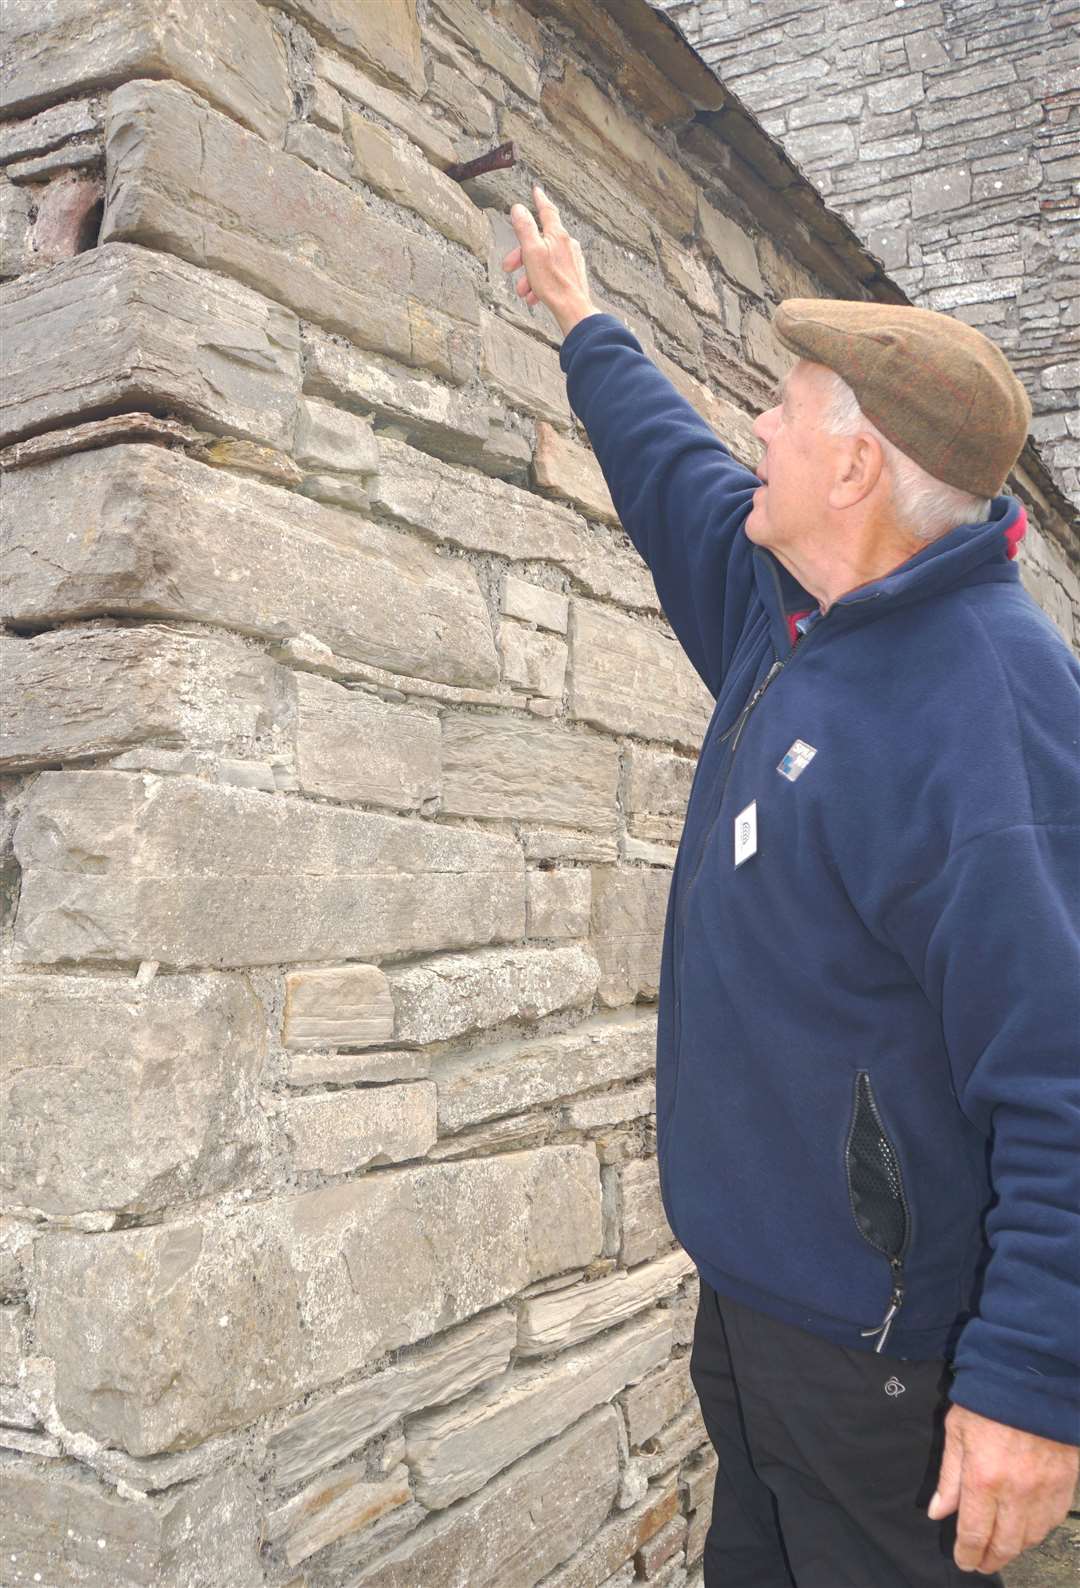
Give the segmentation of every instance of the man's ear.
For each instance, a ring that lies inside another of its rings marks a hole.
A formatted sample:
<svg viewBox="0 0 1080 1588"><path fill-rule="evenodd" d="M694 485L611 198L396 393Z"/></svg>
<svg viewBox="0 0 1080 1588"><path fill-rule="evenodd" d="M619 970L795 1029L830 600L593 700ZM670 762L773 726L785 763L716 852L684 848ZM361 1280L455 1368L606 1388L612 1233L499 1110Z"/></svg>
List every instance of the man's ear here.
<svg viewBox="0 0 1080 1588"><path fill-rule="evenodd" d="M882 478L885 462L883 449L877 439L866 431L838 438L833 482L828 499L830 507L843 508L855 506L871 494Z"/></svg>

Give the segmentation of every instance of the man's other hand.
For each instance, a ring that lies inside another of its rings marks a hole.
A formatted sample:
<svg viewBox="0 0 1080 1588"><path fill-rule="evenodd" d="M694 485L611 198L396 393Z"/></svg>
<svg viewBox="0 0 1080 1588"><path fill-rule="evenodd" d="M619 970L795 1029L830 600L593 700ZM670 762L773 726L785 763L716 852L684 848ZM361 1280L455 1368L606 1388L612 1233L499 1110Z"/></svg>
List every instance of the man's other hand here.
<svg viewBox="0 0 1080 1588"><path fill-rule="evenodd" d="M937 1489L927 1510L931 1520L939 1520L957 1511L957 1532L953 1558L960 1569L987 1574L1000 1570L1027 1548L1039 1543L1067 1515L1076 1483L1080 1453L1077 1448L993 1421L956 1404L951 1407L945 1419L945 1443Z"/></svg>
<svg viewBox="0 0 1080 1588"><path fill-rule="evenodd" d="M582 319L598 311L591 302L583 253L580 244L567 233L561 222L557 208L537 184L533 189L533 198L540 224L539 228L527 207L521 203L511 206L510 220L520 245L503 259L503 269L511 272L524 267L524 273L515 283L516 292L530 308L540 301L549 308L565 336Z"/></svg>

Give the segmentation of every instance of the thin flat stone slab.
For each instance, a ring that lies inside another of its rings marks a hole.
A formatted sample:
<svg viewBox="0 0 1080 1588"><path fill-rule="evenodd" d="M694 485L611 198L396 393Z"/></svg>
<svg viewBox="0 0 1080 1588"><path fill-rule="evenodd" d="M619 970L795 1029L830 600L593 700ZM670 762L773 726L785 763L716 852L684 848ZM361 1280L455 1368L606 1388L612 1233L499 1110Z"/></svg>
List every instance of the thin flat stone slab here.
<svg viewBox="0 0 1080 1588"><path fill-rule="evenodd" d="M577 598L571 602L570 623L569 710L572 717L617 734L628 733L697 751L708 725L714 701L674 638L645 623Z"/></svg>
<svg viewBox="0 0 1080 1588"><path fill-rule="evenodd" d="M562 1008L591 1004L598 976L596 961L584 945L576 944L550 948L516 947L476 950L467 954L447 954L401 967L387 965L386 974L395 1009L394 1036L399 1043L414 1044L444 1041L515 1018L533 1021Z"/></svg>
<svg viewBox="0 0 1080 1588"><path fill-rule="evenodd" d="M569 1032L533 1040L507 1043L476 1053L435 1059L432 1072L438 1087L440 1128L454 1132L487 1119L560 1100L586 1088L647 1073L655 1063L656 1019L654 1014L621 1013L593 1019Z"/></svg>
<svg viewBox="0 0 1080 1588"><path fill-rule="evenodd" d="M38 625L107 612L210 622L265 639L311 634L337 653L403 674L468 687L488 687L498 680L498 660L487 610L474 570L397 530L258 481L226 473L150 444L74 454L11 474L0 499L0 608L10 623Z"/></svg>
<svg viewBox="0 0 1080 1588"><path fill-rule="evenodd" d="M332 1394L287 1421L269 1440L273 1479L278 1488L288 1488L319 1471L332 1466L393 1425L403 1415L459 1399L473 1389L505 1372L516 1340L516 1321L511 1313L498 1308L452 1330L404 1355L393 1365Z"/></svg>
<svg viewBox="0 0 1080 1588"><path fill-rule="evenodd" d="M653 999L658 996L663 933L671 879L668 871L637 867L625 868L595 867L593 871L590 941L602 969L598 993L601 1003L611 1008L643 998Z"/></svg>
<svg viewBox="0 0 1080 1588"><path fill-rule="evenodd" d="M317 38L326 39L345 55L359 60L382 76L405 87L412 95L421 96L426 88L416 0L380 0L377 5L366 4L359 11L355 0L283 0L282 8L310 27Z"/></svg>
<svg viewBox="0 0 1080 1588"><path fill-rule="evenodd" d="M606 1523L563 1567L544 1582L543 1588L594 1588L624 1581L619 1568L629 1562L629 1575L625 1579L628 1584L636 1580L632 1558L638 1549L662 1529L676 1514L678 1507L678 1489L673 1484L652 1489L635 1505Z"/></svg>
<svg viewBox="0 0 1080 1588"><path fill-rule="evenodd" d="M314 322L363 346L463 383L475 373L479 314L477 290L470 272L452 251L373 212L358 193L292 154L276 151L174 83L135 81L112 92L106 118L107 197L100 236L103 242L122 239L175 253L197 265L228 273Z"/></svg>
<svg viewBox="0 0 1080 1588"><path fill-rule="evenodd" d="M466 1502L425 1524L409 1539L358 1579L352 1588L482 1588L534 1588L544 1576L573 1553L597 1530L611 1508L618 1482L618 1419L612 1407L592 1411L569 1431L515 1465Z"/></svg>
<svg viewBox="0 0 1080 1588"><path fill-rule="evenodd" d="M145 247L112 242L42 271L36 271L0 287L0 309L5 349L5 377L0 395L0 445L57 425L101 417L121 407L162 406L205 428L288 450L292 439L300 381L300 344L296 316L241 283Z"/></svg>
<svg viewBox="0 0 1080 1588"><path fill-rule="evenodd" d="M164 625L149 623L138 628L73 626L28 637L0 636L0 674L5 682L5 710L0 732L0 766L11 771L116 753L150 740L213 750L218 754L241 753L249 747L260 722L273 715L276 669L273 663L236 637L225 635L183 635Z"/></svg>
<svg viewBox="0 0 1080 1588"><path fill-rule="evenodd" d="M601 1242L600 1187L595 1154L570 1145L472 1161L390 1170L321 1190L246 1207L225 1221L175 1223L98 1235L45 1235L35 1245L37 1352L56 1363L56 1404L64 1425L140 1455L188 1447L214 1433L234 1428L357 1370L386 1352L430 1336L511 1296L531 1281L597 1256Z"/></svg>
<svg viewBox="0 0 1080 1588"><path fill-rule="evenodd" d="M282 1029L282 1044L293 1053L332 1048L374 1047L392 1037L394 1011L389 985L381 969L373 965L348 964L337 967L312 969L290 973L285 978L285 1005Z"/></svg>
<svg viewBox="0 0 1080 1588"><path fill-rule="evenodd" d="M13 1588L40 1583L48 1588L148 1588L152 1585L228 1584L230 1588L256 1588L265 1581L260 1561L254 1480L238 1467L188 1484L159 1499L121 1497L76 1461L42 1462L6 1459L0 1462L0 1488L4 1496L4 1582Z"/></svg>
<svg viewBox="0 0 1080 1588"><path fill-rule="evenodd" d="M284 1110L284 1122L293 1168L299 1173L319 1172L328 1176L422 1157L437 1137L435 1087L427 1080L410 1084L369 1086L288 1101Z"/></svg>
<svg viewBox="0 0 1080 1588"><path fill-rule="evenodd" d="M35 782L15 831L14 849L23 873L13 958L24 962L157 960L170 966L278 964L284 962L369 959L409 950L418 953L520 939L524 935L525 881L521 850L512 838L338 808L207 782L193 776L90 772L43 772Z"/></svg>
<svg viewBox="0 0 1080 1588"><path fill-rule="evenodd" d="M528 719L450 713L442 721L443 810L451 814L487 818L504 817L606 833L613 833L616 822L616 789L619 772L619 749L611 740Z"/></svg>
<svg viewBox="0 0 1080 1588"><path fill-rule="evenodd" d="M605 1334L603 1339L557 1357L553 1362L521 1368L510 1373L504 1383L447 1407L406 1421L406 1452L417 1498L431 1509L441 1509L477 1489L519 1457L562 1432L587 1412L639 1380L671 1355L671 1328L660 1315Z"/></svg>
<svg viewBox="0 0 1080 1588"><path fill-rule="evenodd" d="M266 1537L268 1542L281 1543L285 1559L290 1566L296 1565L344 1538L354 1539L383 1517L408 1504L411 1498L408 1467L401 1463L385 1478L371 1481L366 1478L366 1466L362 1462L349 1467L339 1468L316 1481L268 1517Z"/></svg>
<svg viewBox="0 0 1080 1588"><path fill-rule="evenodd" d="M0 1086L4 1144L0 1183L5 1204L57 1217L87 1212L144 1213L237 1186L257 1172L261 1120L256 1091L267 1044L264 1010L244 978L228 976L159 976L142 986L130 978L7 974L0 989Z"/></svg>
<svg viewBox="0 0 1080 1588"><path fill-rule="evenodd" d="M292 111L284 47L265 9L253 0L233 0L208 7L199 0L171 0L167 7L150 0L5 0L0 54L7 65L0 72L0 94L7 116L22 113L62 98L103 88L142 74L172 78L183 83L271 143L279 141Z"/></svg>
<svg viewBox="0 0 1080 1588"><path fill-rule="evenodd" d="M523 1356L537 1355L571 1345L636 1314L676 1289L686 1275L694 1271L692 1259L680 1249L630 1272L621 1272L524 1301L519 1317L518 1353Z"/></svg>

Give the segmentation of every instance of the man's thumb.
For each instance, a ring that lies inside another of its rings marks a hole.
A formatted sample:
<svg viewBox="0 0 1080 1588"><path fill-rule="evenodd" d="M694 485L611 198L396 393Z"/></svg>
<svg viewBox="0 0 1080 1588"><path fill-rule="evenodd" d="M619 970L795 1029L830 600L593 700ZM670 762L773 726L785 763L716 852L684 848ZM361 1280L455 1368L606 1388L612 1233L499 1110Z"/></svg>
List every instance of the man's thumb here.
<svg viewBox="0 0 1080 1588"><path fill-rule="evenodd" d="M959 1506L963 1460L963 1444L961 1435L955 1431L950 1421L946 1418L944 1447L936 1490L929 1504L927 1514L932 1521L941 1520L956 1511Z"/></svg>

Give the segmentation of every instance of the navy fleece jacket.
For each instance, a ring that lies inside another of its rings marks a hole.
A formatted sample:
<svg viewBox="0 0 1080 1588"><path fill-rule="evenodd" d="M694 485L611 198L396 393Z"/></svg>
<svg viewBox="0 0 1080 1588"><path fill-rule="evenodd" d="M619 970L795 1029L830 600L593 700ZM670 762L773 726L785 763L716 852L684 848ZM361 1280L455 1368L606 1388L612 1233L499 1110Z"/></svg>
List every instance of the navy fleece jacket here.
<svg viewBox="0 0 1080 1588"><path fill-rule="evenodd" d="M952 1357L952 1400L986 1416L1058 1440L1080 1444L1080 670L1058 632L1022 588L1014 556L1024 509L1007 495L994 499L991 521L946 533L887 576L838 600L794 646L792 616L817 602L743 530L758 479L737 462L614 316L598 313L577 324L560 350L572 407L585 426L623 524L652 573L665 615L717 704L700 753L668 904L661 973L657 1067L658 1152L664 1205L673 1231L714 1289L842 1344L899 1358Z"/></svg>

